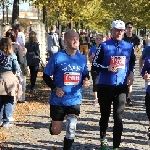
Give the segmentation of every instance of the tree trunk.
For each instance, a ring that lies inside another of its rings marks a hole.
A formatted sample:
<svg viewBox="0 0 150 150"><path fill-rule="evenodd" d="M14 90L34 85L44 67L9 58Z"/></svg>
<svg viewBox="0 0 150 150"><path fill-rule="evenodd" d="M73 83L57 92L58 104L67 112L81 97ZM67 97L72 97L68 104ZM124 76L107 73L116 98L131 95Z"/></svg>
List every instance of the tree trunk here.
<svg viewBox="0 0 150 150"><path fill-rule="evenodd" d="M14 0L13 6L12 17L12 24L17 24L19 15L19 0Z"/></svg>
<svg viewBox="0 0 150 150"><path fill-rule="evenodd" d="M46 6L43 6L43 22L45 25L46 32L48 32L47 17L47 11Z"/></svg>
<svg viewBox="0 0 150 150"><path fill-rule="evenodd" d="M47 15L46 6L43 6L43 23L46 24Z"/></svg>
<svg viewBox="0 0 150 150"><path fill-rule="evenodd" d="M2 25L4 25L5 20L4 15L4 1L2 1L2 5L3 15L2 21Z"/></svg>

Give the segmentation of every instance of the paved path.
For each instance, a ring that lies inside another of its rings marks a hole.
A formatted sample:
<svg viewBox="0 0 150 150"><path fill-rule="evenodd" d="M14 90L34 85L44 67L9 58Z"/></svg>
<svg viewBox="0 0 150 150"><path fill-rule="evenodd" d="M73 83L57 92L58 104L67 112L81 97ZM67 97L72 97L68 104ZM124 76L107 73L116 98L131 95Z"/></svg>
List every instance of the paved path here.
<svg viewBox="0 0 150 150"><path fill-rule="evenodd" d="M62 150L62 144L63 138L65 134L65 125L62 132L59 136L51 136L48 131L47 127L49 122L49 105L45 102L49 94L43 90L40 97L38 97L38 101L35 100L34 102L25 104L17 104L20 109L22 108L22 114L18 115L21 117L16 118L15 126L10 129L5 129L3 130L7 135L2 144L1 145L5 146L1 149L3 150L11 149L16 150L52 150L53 146L57 146L58 150ZM138 74L140 74L136 72L135 80L133 88L132 98L134 101L133 107L126 107L125 112L123 118L124 125L124 129L121 146L121 150L146 150L150 149L147 145L147 131L148 123L145 111L144 100L144 82ZM75 142L72 149L75 150L98 150L100 144L99 139L99 128L98 124L100 116L99 110L99 106L92 106L93 99L92 92L92 87L88 88L89 89L84 89L83 94L83 105L82 105L80 118L78 119L77 132ZM112 130L113 124L112 113L111 115L107 135L110 146L110 149L112 149ZM18 112L16 109L15 113L16 117ZM27 98L33 100L33 97L29 97ZM41 99L41 103L39 104L39 99Z"/></svg>

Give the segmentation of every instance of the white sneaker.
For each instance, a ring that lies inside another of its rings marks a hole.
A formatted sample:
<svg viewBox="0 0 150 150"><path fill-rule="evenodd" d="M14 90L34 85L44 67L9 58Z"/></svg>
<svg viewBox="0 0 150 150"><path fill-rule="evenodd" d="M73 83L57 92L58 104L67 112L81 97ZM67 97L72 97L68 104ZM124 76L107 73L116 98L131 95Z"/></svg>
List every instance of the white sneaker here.
<svg viewBox="0 0 150 150"><path fill-rule="evenodd" d="M12 124L8 122L7 123L3 123L3 125L2 126L7 128L8 127L13 127L13 124Z"/></svg>
<svg viewBox="0 0 150 150"><path fill-rule="evenodd" d="M1 120L0 127L1 127L3 123Z"/></svg>
<svg viewBox="0 0 150 150"><path fill-rule="evenodd" d="M11 122L15 121L16 120L12 117L10 117L9 120Z"/></svg>

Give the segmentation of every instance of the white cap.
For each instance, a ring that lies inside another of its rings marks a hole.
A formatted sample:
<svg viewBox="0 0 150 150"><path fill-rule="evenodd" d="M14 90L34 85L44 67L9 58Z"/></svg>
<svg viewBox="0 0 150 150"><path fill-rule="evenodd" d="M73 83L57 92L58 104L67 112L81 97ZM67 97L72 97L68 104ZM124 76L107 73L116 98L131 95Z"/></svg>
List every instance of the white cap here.
<svg viewBox="0 0 150 150"><path fill-rule="evenodd" d="M125 30L125 23L123 21L119 20L116 20L112 22L111 27L112 28L122 29Z"/></svg>

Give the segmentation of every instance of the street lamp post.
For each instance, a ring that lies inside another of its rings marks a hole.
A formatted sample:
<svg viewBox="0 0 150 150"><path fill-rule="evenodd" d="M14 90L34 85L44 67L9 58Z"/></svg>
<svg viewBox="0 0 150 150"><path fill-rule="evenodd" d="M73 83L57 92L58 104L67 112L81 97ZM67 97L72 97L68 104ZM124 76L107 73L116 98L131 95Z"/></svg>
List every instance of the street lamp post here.
<svg viewBox="0 0 150 150"><path fill-rule="evenodd" d="M40 23L40 10L38 6L38 20Z"/></svg>
<svg viewBox="0 0 150 150"><path fill-rule="evenodd" d="M6 5L6 24L8 25L9 24L8 19L8 5Z"/></svg>
<svg viewBox="0 0 150 150"><path fill-rule="evenodd" d="M56 26L58 30L58 34L61 35L61 23L60 16L61 18L62 7L60 6L58 6L58 9L57 14L58 12L57 17L57 21Z"/></svg>
<svg viewBox="0 0 150 150"><path fill-rule="evenodd" d="M47 12L45 4L43 7L43 23L45 24L45 28L47 32L48 31L47 24Z"/></svg>
<svg viewBox="0 0 150 150"><path fill-rule="evenodd" d="M2 22L2 26L4 26L4 20L5 22L4 15L4 0L2 2L2 7L3 17Z"/></svg>
<svg viewBox="0 0 150 150"><path fill-rule="evenodd" d="M75 21L75 25L76 31L78 30L79 22L77 21Z"/></svg>
<svg viewBox="0 0 150 150"><path fill-rule="evenodd" d="M80 24L81 26L82 31L84 27L83 22L82 21Z"/></svg>
<svg viewBox="0 0 150 150"><path fill-rule="evenodd" d="M18 24L19 12L19 0L14 0L13 4L12 17L12 24Z"/></svg>
<svg viewBox="0 0 150 150"><path fill-rule="evenodd" d="M58 17L58 25L59 35L61 35L61 21L60 20L61 12L59 10Z"/></svg>

